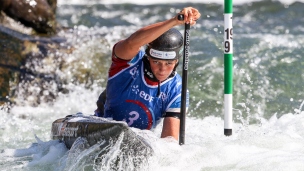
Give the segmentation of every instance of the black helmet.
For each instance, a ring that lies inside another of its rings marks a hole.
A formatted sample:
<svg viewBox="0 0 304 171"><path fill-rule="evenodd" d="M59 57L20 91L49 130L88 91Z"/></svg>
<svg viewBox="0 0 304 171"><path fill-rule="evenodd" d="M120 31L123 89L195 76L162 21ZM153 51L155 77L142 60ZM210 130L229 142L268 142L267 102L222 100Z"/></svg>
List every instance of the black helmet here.
<svg viewBox="0 0 304 171"><path fill-rule="evenodd" d="M177 59L182 55L183 49L182 47L183 43L183 37L182 35L177 29L171 28L156 39L148 44L147 46L146 53L149 56L160 59Z"/></svg>

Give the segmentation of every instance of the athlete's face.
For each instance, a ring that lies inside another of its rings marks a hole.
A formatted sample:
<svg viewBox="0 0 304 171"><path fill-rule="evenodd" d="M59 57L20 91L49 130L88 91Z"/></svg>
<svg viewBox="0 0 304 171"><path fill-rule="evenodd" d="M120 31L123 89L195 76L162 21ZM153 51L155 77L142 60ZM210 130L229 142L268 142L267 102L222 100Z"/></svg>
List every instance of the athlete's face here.
<svg viewBox="0 0 304 171"><path fill-rule="evenodd" d="M148 57L150 63L151 69L153 73L159 81L163 81L167 79L172 72L175 66L178 61L177 59L171 60L162 60L149 57L149 59Z"/></svg>

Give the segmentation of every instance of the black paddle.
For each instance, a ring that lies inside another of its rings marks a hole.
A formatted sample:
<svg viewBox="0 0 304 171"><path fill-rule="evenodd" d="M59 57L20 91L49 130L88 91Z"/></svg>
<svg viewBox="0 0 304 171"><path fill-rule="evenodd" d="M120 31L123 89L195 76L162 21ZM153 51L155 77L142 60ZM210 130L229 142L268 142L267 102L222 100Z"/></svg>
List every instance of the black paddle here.
<svg viewBox="0 0 304 171"><path fill-rule="evenodd" d="M189 41L190 33L190 23L186 23L185 25L184 38L184 42L183 61L182 80L182 85L181 104L181 108L180 125L179 144L181 145L185 144L185 126L186 112L187 92L188 76L187 76L189 57L189 47L190 39ZM184 16L185 15L182 14L178 15L178 20L184 20Z"/></svg>

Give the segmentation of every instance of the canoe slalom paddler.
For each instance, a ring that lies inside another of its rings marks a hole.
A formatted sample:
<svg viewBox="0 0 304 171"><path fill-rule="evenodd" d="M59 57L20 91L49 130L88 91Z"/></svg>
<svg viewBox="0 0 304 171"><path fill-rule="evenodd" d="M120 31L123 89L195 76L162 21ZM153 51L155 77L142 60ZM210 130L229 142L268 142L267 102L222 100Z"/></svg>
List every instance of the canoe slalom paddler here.
<svg viewBox="0 0 304 171"><path fill-rule="evenodd" d="M201 15L198 10L192 7L186 7L173 18L146 26L138 30L127 38L118 42L113 46L112 55L112 63L110 67L106 89L99 97L97 104L98 108L95 112L95 115L100 117L111 118L118 121L125 121L131 127L142 129L153 129L163 119L163 126L161 136L162 138L170 136L178 140L179 135L182 82L181 76L176 72L176 68L183 53L183 37L181 33L173 27L187 23L194 26ZM183 22L177 18L181 14L185 15ZM189 98L187 98L187 104L189 104Z"/></svg>

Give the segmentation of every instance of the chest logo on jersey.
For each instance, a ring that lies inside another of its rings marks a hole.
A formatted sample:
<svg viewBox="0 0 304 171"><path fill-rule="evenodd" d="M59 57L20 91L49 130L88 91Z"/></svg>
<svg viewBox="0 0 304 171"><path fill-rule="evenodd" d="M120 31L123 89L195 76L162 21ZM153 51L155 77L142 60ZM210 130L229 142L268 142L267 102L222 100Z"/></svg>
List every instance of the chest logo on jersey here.
<svg viewBox="0 0 304 171"><path fill-rule="evenodd" d="M132 90L135 94L139 94L140 98L145 99L143 100L151 102L153 101L155 97L154 97L142 90L141 92L138 85L134 85L132 86ZM164 102L167 97L165 93L161 92L159 98L161 98Z"/></svg>
<svg viewBox="0 0 304 171"><path fill-rule="evenodd" d="M143 92L145 91L140 91L139 96L145 100L151 102L153 101L154 97L153 97L147 93Z"/></svg>
<svg viewBox="0 0 304 171"><path fill-rule="evenodd" d="M136 94L140 93L139 92L139 86L137 85L133 85L132 87L132 91Z"/></svg>

